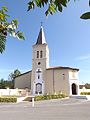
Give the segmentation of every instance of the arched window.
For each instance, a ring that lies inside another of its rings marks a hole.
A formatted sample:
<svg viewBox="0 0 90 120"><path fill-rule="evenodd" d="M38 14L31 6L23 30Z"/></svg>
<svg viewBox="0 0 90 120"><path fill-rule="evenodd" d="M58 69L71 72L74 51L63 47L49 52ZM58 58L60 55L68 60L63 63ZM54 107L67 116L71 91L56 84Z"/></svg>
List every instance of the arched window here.
<svg viewBox="0 0 90 120"><path fill-rule="evenodd" d="M36 86L36 94L39 94L37 93L42 94L42 84L41 83L37 83Z"/></svg>
<svg viewBox="0 0 90 120"><path fill-rule="evenodd" d="M43 51L41 49L40 54L40 58L44 57L43 56Z"/></svg>
<svg viewBox="0 0 90 120"><path fill-rule="evenodd" d="M39 51L37 51L37 58L39 58Z"/></svg>

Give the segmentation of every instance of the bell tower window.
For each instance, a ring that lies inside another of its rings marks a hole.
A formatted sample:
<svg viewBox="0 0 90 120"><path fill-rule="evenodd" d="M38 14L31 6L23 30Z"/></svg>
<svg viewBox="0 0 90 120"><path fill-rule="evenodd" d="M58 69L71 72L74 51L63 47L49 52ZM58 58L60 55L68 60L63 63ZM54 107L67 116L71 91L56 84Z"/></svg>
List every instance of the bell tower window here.
<svg viewBox="0 0 90 120"><path fill-rule="evenodd" d="M40 58L44 57L43 56L43 51L41 49L40 54Z"/></svg>
<svg viewBox="0 0 90 120"><path fill-rule="evenodd" d="M39 51L37 51L37 58L39 58Z"/></svg>

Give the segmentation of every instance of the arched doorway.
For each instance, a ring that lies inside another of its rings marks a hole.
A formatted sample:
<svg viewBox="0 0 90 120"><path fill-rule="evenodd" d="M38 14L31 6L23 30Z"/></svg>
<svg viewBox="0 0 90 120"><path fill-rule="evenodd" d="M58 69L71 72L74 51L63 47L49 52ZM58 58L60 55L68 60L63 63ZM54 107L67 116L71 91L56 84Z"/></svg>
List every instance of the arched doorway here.
<svg viewBox="0 0 90 120"><path fill-rule="evenodd" d="M73 83L72 86L72 95L77 95L77 87L75 83Z"/></svg>
<svg viewBox="0 0 90 120"><path fill-rule="evenodd" d="M36 86L36 94L39 94L37 93L42 94L42 84L41 83L37 83Z"/></svg>

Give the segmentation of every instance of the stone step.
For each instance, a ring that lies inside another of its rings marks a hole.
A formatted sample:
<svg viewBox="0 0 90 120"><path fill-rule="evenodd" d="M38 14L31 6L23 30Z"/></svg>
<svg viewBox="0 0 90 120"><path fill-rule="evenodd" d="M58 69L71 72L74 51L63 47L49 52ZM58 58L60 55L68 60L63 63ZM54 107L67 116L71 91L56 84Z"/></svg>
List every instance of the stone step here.
<svg viewBox="0 0 90 120"><path fill-rule="evenodd" d="M72 98L81 99L90 100L90 95L73 95L69 97Z"/></svg>

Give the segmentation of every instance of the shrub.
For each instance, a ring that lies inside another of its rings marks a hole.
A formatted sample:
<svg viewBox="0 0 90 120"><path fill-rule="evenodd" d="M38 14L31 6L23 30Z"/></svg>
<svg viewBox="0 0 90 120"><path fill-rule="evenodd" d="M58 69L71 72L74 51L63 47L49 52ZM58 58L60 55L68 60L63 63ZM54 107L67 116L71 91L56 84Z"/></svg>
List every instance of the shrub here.
<svg viewBox="0 0 90 120"><path fill-rule="evenodd" d="M90 92L82 92L79 94L84 95L90 95Z"/></svg>
<svg viewBox="0 0 90 120"><path fill-rule="evenodd" d="M56 99L68 97L67 96L66 94L54 94L52 95L41 95L35 96L35 101L44 100Z"/></svg>
<svg viewBox="0 0 90 120"><path fill-rule="evenodd" d="M43 100L45 98L42 96L35 96L35 101Z"/></svg>
<svg viewBox="0 0 90 120"><path fill-rule="evenodd" d="M13 103L17 102L17 98L15 97L0 97L0 102L8 103L12 102Z"/></svg>

